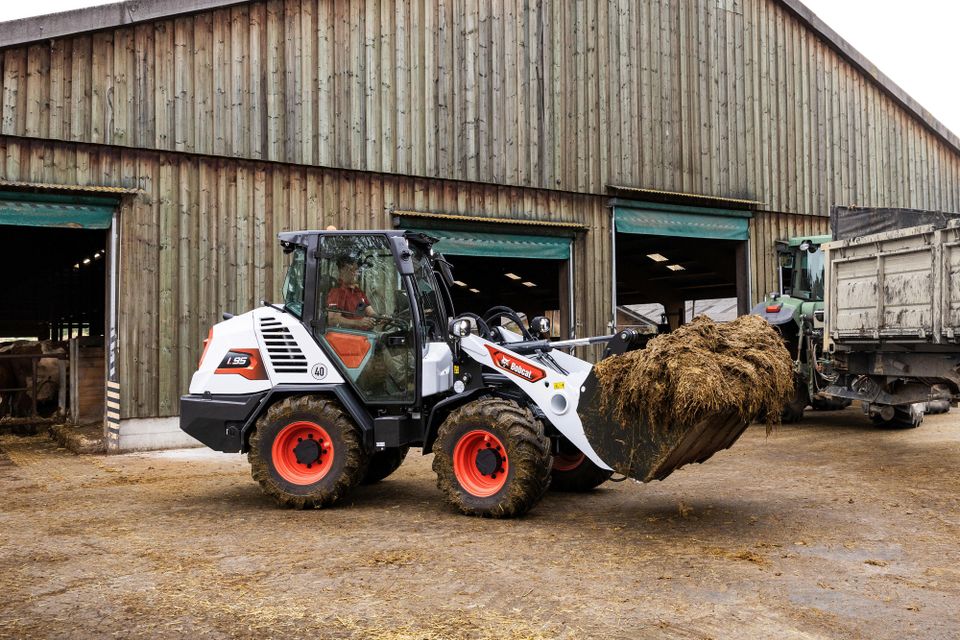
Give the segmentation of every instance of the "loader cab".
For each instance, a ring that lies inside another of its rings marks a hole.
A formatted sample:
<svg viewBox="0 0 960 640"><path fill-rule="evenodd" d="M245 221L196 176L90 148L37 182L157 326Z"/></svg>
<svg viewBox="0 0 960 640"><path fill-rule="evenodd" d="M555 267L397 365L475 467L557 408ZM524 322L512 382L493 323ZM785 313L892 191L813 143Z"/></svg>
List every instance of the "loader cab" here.
<svg viewBox="0 0 960 640"><path fill-rule="evenodd" d="M436 384L422 384L424 368L443 355L436 353L438 343L445 344L451 311L435 272L428 238L401 232L305 232L281 235L281 243L290 260L282 291L286 310L298 316L364 405L398 409L420 406L423 395L436 390Z"/></svg>

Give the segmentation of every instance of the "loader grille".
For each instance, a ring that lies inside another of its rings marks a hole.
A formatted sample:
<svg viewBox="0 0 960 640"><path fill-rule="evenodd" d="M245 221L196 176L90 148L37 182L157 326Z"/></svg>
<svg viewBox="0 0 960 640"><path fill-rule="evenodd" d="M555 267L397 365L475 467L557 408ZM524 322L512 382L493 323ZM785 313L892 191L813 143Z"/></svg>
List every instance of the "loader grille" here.
<svg viewBox="0 0 960 640"><path fill-rule="evenodd" d="M260 322L260 328L267 350L267 356L275 372L280 373L308 373L306 358L298 345L289 329L276 319L262 318Z"/></svg>

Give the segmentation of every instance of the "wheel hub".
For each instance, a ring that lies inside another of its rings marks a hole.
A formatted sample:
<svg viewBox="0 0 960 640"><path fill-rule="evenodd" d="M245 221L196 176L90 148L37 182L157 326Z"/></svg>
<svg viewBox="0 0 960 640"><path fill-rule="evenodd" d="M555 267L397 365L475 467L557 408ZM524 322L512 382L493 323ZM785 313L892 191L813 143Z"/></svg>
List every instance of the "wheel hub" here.
<svg viewBox="0 0 960 640"><path fill-rule="evenodd" d="M322 445L311 437L300 441L293 449L296 461L301 464L307 465L311 465L319 460L323 453Z"/></svg>
<svg viewBox="0 0 960 640"><path fill-rule="evenodd" d="M497 450L490 448L479 450L476 457L476 466L482 475L494 477L497 472L502 472L502 466L503 458Z"/></svg>

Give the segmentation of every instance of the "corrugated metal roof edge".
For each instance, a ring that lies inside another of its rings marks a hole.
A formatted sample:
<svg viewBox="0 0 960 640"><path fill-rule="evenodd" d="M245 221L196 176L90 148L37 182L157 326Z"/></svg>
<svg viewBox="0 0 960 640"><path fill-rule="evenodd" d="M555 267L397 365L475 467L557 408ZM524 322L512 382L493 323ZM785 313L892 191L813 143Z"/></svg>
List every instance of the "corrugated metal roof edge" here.
<svg viewBox="0 0 960 640"><path fill-rule="evenodd" d="M253 0L128 0L126 1L0 23L0 49L41 40L92 31L98 31L141 22L210 10L233 5L244 4ZM960 139L852 46L799 0L775 0L809 27L839 54L850 62L960 155Z"/></svg>
<svg viewBox="0 0 960 640"><path fill-rule="evenodd" d="M589 227L583 224L567 222L519 219L513 218L500 218L484 216L445 214L407 210L393 210L390 215L404 217L443 220L454 222L470 222L517 225L523 225L533 227L543 226L569 229L579 231L586 231Z"/></svg>
<svg viewBox="0 0 960 640"><path fill-rule="evenodd" d="M139 193L138 189L125 188L112 186L92 185L81 185L38 183L11 181L0 180L0 189L11 189L21 191L33 191L50 192L48 191L79 193L89 193L113 195L134 195Z"/></svg>
<svg viewBox="0 0 960 640"><path fill-rule="evenodd" d="M0 48L87 32L98 31L186 14L195 13L249 2L252 0L129 0L120 2L31 17L0 23Z"/></svg>

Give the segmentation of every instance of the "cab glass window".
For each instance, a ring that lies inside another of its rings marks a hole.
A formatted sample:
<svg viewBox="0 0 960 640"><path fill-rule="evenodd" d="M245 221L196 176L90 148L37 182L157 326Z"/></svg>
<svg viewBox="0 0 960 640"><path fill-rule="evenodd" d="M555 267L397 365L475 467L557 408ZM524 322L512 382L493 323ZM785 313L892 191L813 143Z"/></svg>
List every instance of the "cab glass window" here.
<svg viewBox="0 0 960 640"><path fill-rule="evenodd" d="M306 249L298 246L291 254L291 260L282 287L282 294L285 308L297 316L302 317L304 298L304 286Z"/></svg>

